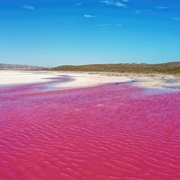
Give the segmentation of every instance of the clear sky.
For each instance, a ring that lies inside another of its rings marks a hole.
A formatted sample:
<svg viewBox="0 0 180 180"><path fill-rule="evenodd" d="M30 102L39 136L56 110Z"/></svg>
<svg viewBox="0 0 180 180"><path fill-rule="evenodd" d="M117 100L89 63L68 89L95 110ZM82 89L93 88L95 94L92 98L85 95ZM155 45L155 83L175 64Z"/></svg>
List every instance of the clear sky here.
<svg viewBox="0 0 180 180"><path fill-rule="evenodd" d="M180 61L180 0L0 0L0 63L26 64L51 67L61 65L68 64L79 65L77 64L111 63L159 63L175 61Z"/></svg>

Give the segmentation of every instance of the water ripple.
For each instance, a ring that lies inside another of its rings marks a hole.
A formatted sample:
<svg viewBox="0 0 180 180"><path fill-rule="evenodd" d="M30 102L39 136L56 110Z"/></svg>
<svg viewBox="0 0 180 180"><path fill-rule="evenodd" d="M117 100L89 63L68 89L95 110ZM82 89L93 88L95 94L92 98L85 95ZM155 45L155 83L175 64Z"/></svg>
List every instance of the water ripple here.
<svg viewBox="0 0 180 180"><path fill-rule="evenodd" d="M134 87L129 84L124 84L117 86L113 84L99 86L90 88L55 91L45 91L43 83L42 84L14 86L7 88L0 88L0 179L77 179L91 179L95 180L106 179L128 179L132 180L137 179L180 179L180 174L179 170L180 164L180 125L179 118L180 92L157 94L148 94L142 89Z"/></svg>

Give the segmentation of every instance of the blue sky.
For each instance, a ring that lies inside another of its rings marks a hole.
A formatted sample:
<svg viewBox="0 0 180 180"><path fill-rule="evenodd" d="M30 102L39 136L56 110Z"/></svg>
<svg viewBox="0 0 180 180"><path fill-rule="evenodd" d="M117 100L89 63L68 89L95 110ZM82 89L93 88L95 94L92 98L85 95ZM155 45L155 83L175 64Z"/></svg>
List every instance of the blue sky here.
<svg viewBox="0 0 180 180"><path fill-rule="evenodd" d="M180 61L180 0L90 0L14 0L0 0L0 63L26 64L50 67L67 64L80 65L78 64L111 63L159 63L175 61Z"/></svg>

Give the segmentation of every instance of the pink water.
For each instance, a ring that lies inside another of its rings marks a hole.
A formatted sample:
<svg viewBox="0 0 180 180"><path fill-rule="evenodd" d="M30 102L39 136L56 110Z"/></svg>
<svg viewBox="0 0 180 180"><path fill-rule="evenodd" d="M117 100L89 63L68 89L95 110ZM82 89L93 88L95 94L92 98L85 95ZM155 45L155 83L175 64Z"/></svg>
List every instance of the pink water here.
<svg viewBox="0 0 180 180"><path fill-rule="evenodd" d="M30 180L43 179L41 180L82 179L105 180L107 179L140 180L146 179L161 180L180 180L180 113L179 109L180 105L180 92L162 93L150 93L146 90L140 88L134 87L130 84L122 84L118 85L112 84L89 88L69 90L53 91L44 91L44 84L37 85L25 85L0 88L0 179L4 180Z"/></svg>

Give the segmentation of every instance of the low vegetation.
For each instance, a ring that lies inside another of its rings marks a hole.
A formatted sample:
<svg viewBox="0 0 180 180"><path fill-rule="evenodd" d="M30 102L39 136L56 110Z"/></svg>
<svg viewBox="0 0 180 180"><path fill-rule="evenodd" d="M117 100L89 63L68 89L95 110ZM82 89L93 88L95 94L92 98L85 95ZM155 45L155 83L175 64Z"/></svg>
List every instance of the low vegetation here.
<svg viewBox="0 0 180 180"><path fill-rule="evenodd" d="M136 63L128 64L97 64L87 65L75 66L69 65L59 66L51 69L51 70L62 71L89 71L104 72L108 72L127 73L135 73L154 74L174 74L179 75L180 73L180 62L169 62L171 63L157 64L134 64Z"/></svg>

